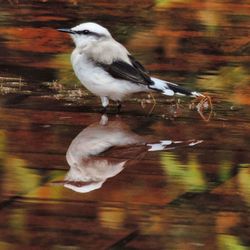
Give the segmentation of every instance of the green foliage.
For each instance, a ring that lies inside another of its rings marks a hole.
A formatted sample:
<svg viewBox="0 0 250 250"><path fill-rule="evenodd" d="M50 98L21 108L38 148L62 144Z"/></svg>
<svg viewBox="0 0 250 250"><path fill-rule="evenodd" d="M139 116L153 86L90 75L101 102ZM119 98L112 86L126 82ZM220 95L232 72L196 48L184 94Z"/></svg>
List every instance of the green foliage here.
<svg viewBox="0 0 250 250"><path fill-rule="evenodd" d="M178 160L175 154L173 153L167 152L163 152L165 153L161 153L161 160L162 166L167 175L171 177L174 181L178 183L178 185L184 186L184 187L186 191L197 192L201 192L207 189L207 184L202 172L201 167L195 155L191 154L189 155L187 163L185 164Z"/></svg>
<svg viewBox="0 0 250 250"><path fill-rule="evenodd" d="M235 236L231 235L220 234L219 233L218 238L219 249L228 250L246 250L249 248L247 247L242 245L239 239Z"/></svg>

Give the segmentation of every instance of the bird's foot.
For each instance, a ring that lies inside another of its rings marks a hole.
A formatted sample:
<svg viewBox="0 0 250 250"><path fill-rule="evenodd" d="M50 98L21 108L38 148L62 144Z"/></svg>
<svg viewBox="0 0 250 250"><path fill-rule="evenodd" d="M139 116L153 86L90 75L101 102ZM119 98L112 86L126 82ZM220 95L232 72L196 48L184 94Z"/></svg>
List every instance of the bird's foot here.
<svg viewBox="0 0 250 250"><path fill-rule="evenodd" d="M100 112L102 114L107 114L108 109L106 108L108 107L103 107Z"/></svg>
<svg viewBox="0 0 250 250"><path fill-rule="evenodd" d="M109 104L109 99L107 98L109 97L103 96L102 95L101 100L103 108L101 112L101 113L106 114L107 112L107 108Z"/></svg>

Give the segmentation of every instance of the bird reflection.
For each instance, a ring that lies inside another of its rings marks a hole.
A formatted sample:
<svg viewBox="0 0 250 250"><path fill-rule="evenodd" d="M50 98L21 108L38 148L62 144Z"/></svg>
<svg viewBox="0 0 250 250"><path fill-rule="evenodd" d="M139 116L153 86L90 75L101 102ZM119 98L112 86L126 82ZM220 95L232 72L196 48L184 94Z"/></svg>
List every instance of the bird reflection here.
<svg viewBox="0 0 250 250"><path fill-rule="evenodd" d="M128 125L118 118L113 121L109 121L106 114L101 117L100 121L92 124L80 132L73 140L70 145L66 154L66 159L70 167L70 169L61 183L65 187L81 193L86 193L101 188L103 184L107 179L115 176L123 170L127 162L131 160L131 151L132 153L132 158L135 155L134 159L144 156L148 151L156 151L169 150L181 146L193 146L203 141L199 140L182 141L162 140L155 143L149 143L155 140L151 137L141 136L131 131ZM115 148L121 147L123 153L119 153L119 157L108 157L101 155L103 153ZM133 149L129 151L130 147Z"/></svg>
<svg viewBox="0 0 250 250"><path fill-rule="evenodd" d="M65 178L65 182L64 186L78 192L85 193L100 188L107 179L116 175L122 171L127 161L128 160L112 160L101 157L94 157L109 149L116 146L127 146L137 144L144 144L143 140L141 137L130 131L128 127L124 123L119 120L108 122L108 118L107 115L103 115L99 123L95 123L86 128L81 132L77 136L71 143L66 154L66 158L69 165L70 169Z"/></svg>

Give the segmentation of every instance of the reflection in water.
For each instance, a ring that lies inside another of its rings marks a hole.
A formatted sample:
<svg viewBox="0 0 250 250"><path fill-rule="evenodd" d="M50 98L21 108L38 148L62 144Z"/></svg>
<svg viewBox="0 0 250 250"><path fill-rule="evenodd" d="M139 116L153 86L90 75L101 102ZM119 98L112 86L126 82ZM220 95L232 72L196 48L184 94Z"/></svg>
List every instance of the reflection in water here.
<svg viewBox="0 0 250 250"><path fill-rule="evenodd" d="M102 187L103 183L109 178L113 177L120 173L124 168L128 160L128 156L120 154L118 158L114 158L110 159L102 156L96 157L100 154L114 147L122 147L137 146L140 152L136 157L137 158L142 156L146 151L153 151L172 150L177 147L186 146L194 146L202 142L201 140L176 141L168 140L161 140L155 143L149 143L154 140L151 138L141 136L131 131L127 125L118 118L114 121L108 121L107 115L102 115L100 122L95 123L89 126L79 133L75 139L71 143L66 154L66 158L70 168L63 182L64 186L77 192L85 193Z"/></svg>
<svg viewBox="0 0 250 250"><path fill-rule="evenodd" d="M88 192L100 188L107 179L116 175L122 171L127 160L111 160L104 158L94 158L94 156L103 152L114 146L124 146L134 144L143 144L143 141L141 137L128 130L125 124L119 121L108 122L108 116L103 115L99 123L95 123L86 128L73 140L68 149L66 156L67 161L71 168L65 178L65 182L64 186L78 192Z"/></svg>

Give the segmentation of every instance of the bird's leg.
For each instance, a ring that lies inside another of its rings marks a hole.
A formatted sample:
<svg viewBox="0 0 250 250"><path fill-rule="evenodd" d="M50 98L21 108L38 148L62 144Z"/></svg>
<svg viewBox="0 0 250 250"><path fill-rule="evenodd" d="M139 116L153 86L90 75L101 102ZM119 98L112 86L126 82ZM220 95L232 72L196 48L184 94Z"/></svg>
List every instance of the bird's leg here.
<svg viewBox="0 0 250 250"><path fill-rule="evenodd" d="M107 111L107 107L109 104L109 99L105 96L103 97L101 97L102 107L103 105L102 113L106 113Z"/></svg>
<svg viewBox="0 0 250 250"><path fill-rule="evenodd" d="M118 101L117 104L117 114L119 114L121 110L122 106L122 105L121 101Z"/></svg>

